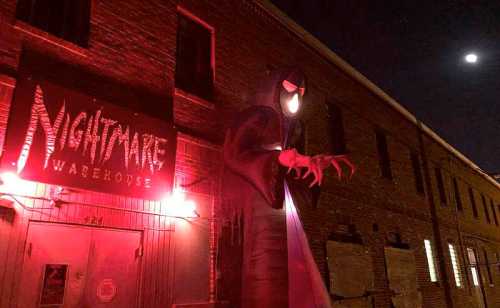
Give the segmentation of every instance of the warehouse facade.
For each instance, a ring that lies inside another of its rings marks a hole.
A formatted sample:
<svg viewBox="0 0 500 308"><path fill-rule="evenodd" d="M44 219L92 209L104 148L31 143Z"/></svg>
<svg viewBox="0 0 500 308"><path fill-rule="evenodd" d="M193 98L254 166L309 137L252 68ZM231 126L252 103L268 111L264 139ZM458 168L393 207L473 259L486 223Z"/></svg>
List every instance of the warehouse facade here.
<svg viewBox="0 0 500 308"><path fill-rule="evenodd" d="M424 125L400 105L266 1L68 1L0 0L0 139L2 144L0 227L0 307L33 307L46 305L124 307L208 306L218 304L234 307L220 287L224 278L224 264L218 263L219 232L226 232L217 216L221 201L223 167L221 153L227 119L243 108L265 74L275 68L297 66L307 77L306 105L302 120L305 126L304 152L311 155L321 153L348 154L358 169L351 180L338 180L334 174L328 174L321 188L310 191L314 206L298 205L313 254L336 307L402 307L405 303L420 307L500 307L500 185Z"/></svg>

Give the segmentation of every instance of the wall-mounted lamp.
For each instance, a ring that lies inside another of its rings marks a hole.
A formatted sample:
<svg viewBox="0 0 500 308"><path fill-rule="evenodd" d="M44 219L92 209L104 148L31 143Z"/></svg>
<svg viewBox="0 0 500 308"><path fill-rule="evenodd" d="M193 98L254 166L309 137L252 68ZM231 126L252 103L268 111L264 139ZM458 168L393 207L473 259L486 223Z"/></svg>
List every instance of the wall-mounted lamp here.
<svg viewBox="0 0 500 308"><path fill-rule="evenodd" d="M165 215L185 218L189 218L200 217L199 213L196 210L196 203L192 200L186 200L185 194L182 190L178 188L174 188L173 192L164 199L164 202L162 202L163 207L162 211Z"/></svg>

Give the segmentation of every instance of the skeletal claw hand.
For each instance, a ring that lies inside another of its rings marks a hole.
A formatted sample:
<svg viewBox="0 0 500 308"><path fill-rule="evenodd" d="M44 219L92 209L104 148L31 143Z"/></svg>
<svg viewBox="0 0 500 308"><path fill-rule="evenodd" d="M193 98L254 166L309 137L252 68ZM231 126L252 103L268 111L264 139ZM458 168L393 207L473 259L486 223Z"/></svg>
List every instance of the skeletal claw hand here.
<svg viewBox="0 0 500 308"><path fill-rule="evenodd" d="M293 170L294 170L296 174L295 179L304 179L308 177L312 174L314 178L309 187L322 184L323 176L323 170L332 165L335 169L340 180L342 176L342 169L340 165L341 162L347 165L351 170L349 178L351 179L356 169L354 164L350 162L346 155L336 155L338 156L330 155L320 154L313 157L301 155L294 149L289 149L281 152L279 157L279 161L281 165L288 167L287 175ZM302 168L306 168L306 172L302 175Z"/></svg>
<svg viewBox="0 0 500 308"><path fill-rule="evenodd" d="M349 178L352 178L356 168L355 167L348 159L346 155L339 155L335 156L331 155L320 154L313 157L313 160L316 160L318 165L321 169L322 170L326 168L331 164L335 169L337 173L339 179L341 179L342 175L342 169L340 165L340 161L346 164L351 170Z"/></svg>
<svg viewBox="0 0 500 308"><path fill-rule="evenodd" d="M317 184L321 185L323 177L323 171L321 167L319 165L317 160L313 159L311 159L306 167L307 169L306 173L302 176L302 180L303 179L307 178L310 174L313 174L314 178L314 180L310 183L309 187L311 187Z"/></svg>
<svg viewBox="0 0 500 308"><path fill-rule="evenodd" d="M354 174L356 170L356 168L354 164L348 159L346 155L337 155L339 156L334 156L334 160L335 159L338 161L345 163L351 170L349 177L350 180Z"/></svg>
<svg viewBox="0 0 500 308"><path fill-rule="evenodd" d="M288 174L290 174L292 170L294 170L296 174L295 179L300 179L301 177L301 169L299 167L295 166L293 167L289 167L287 173Z"/></svg>

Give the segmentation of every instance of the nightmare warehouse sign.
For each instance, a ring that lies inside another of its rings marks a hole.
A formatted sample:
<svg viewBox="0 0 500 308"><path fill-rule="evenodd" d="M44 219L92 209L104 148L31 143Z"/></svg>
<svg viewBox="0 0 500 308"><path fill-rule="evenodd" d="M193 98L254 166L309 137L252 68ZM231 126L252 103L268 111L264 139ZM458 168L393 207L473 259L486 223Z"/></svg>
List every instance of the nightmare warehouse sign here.
<svg viewBox="0 0 500 308"><path fill-rule="evenodd" d="M85 94L42 79L38 80L32 77L22 76L17 83L13 101L11 107L4 151L2 158L2 169L10 169L18 173L22 178L46 183L150 199L159 199L171 190L174 171L176 140L176 135L172 124L110 104ZM142 104L150 104L155 102L138 102Z"/></svg>

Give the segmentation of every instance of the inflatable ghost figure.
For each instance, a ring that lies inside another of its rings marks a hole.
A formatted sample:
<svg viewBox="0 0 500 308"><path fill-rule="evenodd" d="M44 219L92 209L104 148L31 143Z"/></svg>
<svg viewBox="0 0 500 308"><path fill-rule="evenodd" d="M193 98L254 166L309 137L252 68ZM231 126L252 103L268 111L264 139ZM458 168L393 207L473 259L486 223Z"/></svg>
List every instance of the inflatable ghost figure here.
<svg viewBox="0 0 500 308"><path fill-rule="evenodd" d="M228 171L225 177L224 196L227 204L224 210L232 213L234 217L242 217L242 240L239 249L221 249L221 263L223 296L231 300L231 307L257 308L314 307L330 307L329 298L312 256L293 202L296 191L321 184L325 167L332 165L341 177L340 161L346 163L354 173L354 167L345 156L317 155L312 157L303 155L296 150L295 145L301 132L300 118L305 90L305 80L303 74L294 68L272 72L260 84L251 106L238 114L227 131L224 146L224 161ZM287 182L302 182L307 181L307 185L287 185ZM288 175L293 169L295 173L294 177Z"/></svg>

